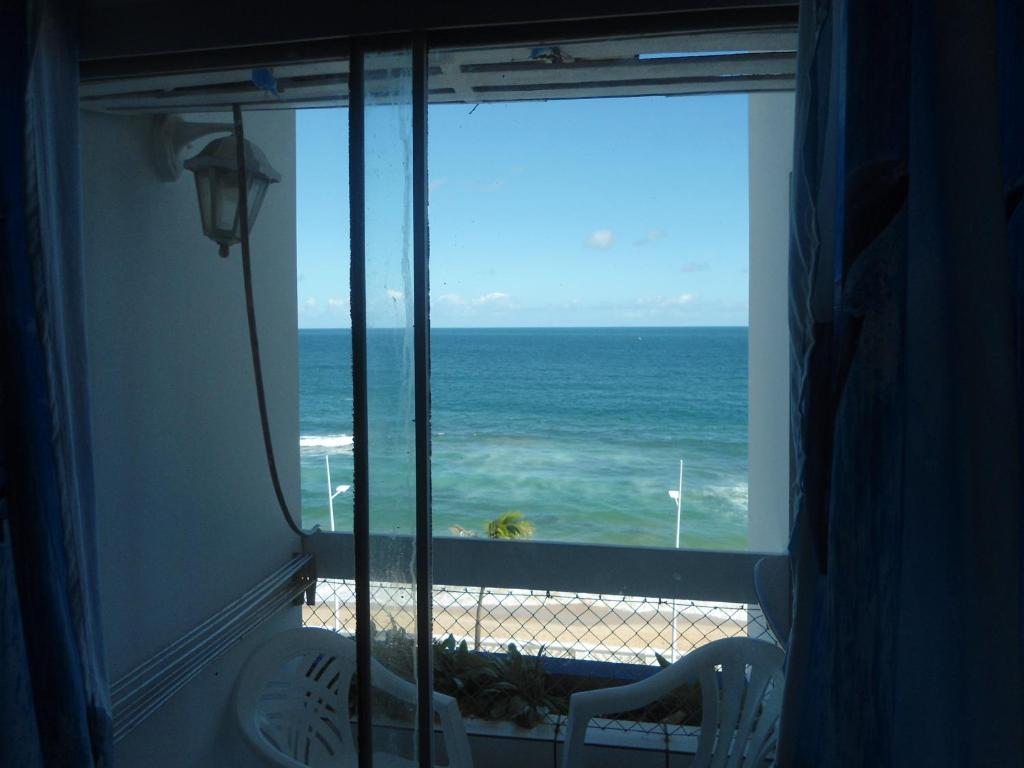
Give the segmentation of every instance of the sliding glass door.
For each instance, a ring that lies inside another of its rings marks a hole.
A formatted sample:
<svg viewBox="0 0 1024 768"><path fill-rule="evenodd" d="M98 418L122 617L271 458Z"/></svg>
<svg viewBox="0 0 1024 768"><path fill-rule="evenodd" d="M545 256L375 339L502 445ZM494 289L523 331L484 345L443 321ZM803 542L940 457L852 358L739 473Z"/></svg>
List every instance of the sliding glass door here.
<svg viewBox="0 0 1024 768"><path fill-rule="evenodd" d="M431 659L431 625L428 352L425 144L426 83L423 45L409 40L408 47L353 50L350 80L350 156L355 457L355 511L354 530L359 676L358 718L361 766L377 751L414 759L422 766L432 765ZM386 668L415 683L417 693L403 698L366 685Z"/></svg>

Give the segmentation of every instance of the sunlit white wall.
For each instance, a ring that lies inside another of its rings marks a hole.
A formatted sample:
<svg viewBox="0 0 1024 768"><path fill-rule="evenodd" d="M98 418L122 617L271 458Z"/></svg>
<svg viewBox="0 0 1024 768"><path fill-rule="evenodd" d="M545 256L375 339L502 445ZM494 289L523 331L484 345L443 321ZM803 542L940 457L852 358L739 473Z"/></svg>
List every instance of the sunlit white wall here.
<svg viewBox="0 0 1024 768"><path fill-rule="evenodd" d="M749 96L749 382L749 452L748 541L751 550L774 552L784 551L788 543L789 521L789 345L788 316L789 181L792 159L795 96L791 93L763 93Z"/></svg>

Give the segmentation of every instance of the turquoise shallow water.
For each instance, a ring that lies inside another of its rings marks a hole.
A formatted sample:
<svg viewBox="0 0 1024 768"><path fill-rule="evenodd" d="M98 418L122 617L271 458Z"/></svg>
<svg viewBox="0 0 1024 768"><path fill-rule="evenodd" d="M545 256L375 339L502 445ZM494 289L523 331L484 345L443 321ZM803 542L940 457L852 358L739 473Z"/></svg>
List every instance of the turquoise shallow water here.
<svg viewBox="0 0 1024 768"><path fill-rule="evenodd" d="M487 520L508 509L520 510L534 523L538 540L674 546L676 507L666 491L677 487L680 458L685 461L681 545L702 548L745 548L747 521L747 332L746 328L554 329L435 329L432 336L433 480L435 534L446 535L453 524L482 532ZM302 502L304 524L328 524L324 454L330 457L333 485L352 483L350 333L346 330L303 330L299 332ZM386 499L381 492L373 527L386 531L403 525L412 518L399 497ZM374 483L383 488L398 487L406 455L398 450L375 465ZM334 499L337 529L351 530L351 491Z"/></svg>

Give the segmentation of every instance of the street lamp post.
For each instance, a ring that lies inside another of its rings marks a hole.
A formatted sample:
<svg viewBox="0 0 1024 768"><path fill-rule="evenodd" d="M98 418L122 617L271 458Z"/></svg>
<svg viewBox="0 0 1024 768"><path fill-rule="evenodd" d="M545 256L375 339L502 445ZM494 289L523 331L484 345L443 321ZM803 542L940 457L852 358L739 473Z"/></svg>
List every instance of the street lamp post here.
<svg viewBox="0 0 1024 768"><path fill-rule="evenodd" d="M681 511L683 482L684 474L684 465L683 460L680 460L679 467L679 473L678 490L668 490L669 495L676 503L677 511L677 515L675 537L675 544L676 550L680 548Z"/></svg>
<svg viewBox="0 0 1024 768"><path fill-rule="evenodd" d="M684 462L680 459L679 466L679 473L678 488L668 491L669 496L676 502L677 517L676 521L675 540L675 547L678 551L680 547L681 515L682 499L684 472ZM672 598L672 640L671 658L674 662L677 657L677 620L676 599Z"/></svg>
<svg viewBox="0 0 1024 768"><path fill-rule="evenodd" d="M324 455L326 468L328 497L329 507L329 513L330 531L335 532L335 518L334 514L333 501L335 497L348 491L351 486L346 484L338 485L336 488L332 486L330 470L329 454ZM337 595L336 591L333 601L333 608L334 630L339 632L340 626L338 615L339 608Z"/></svg>
<svg viewBox="0 0 1024 768"><path fill-rule="evenodd" d="M329 455L324 455L325 460L327 480L327 486L329 506L330 531L335 531L335 518L334 514L333 501L337 496L346 492L352 486L348 485L338 485L336 488L332 486L330 470Z"/></svg>

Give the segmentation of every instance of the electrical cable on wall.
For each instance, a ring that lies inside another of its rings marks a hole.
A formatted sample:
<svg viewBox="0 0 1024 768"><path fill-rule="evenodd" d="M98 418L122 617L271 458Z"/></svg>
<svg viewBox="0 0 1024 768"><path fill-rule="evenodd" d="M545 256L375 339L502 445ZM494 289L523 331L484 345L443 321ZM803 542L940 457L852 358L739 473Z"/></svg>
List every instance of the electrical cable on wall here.
<svg viewBox="0 0 1024 768"><path fill-rule="evenodd" d="M253 294L249 238L248 205L248 194L245 155L245 143L241 107L236 103L233 107L234 129L238 170L238 208L243 274L250 344L257 398L268 467L278 504L288 526L300 537L310 534L301 528L290 511L281 486L272 443L263 381Z"/></svg>

